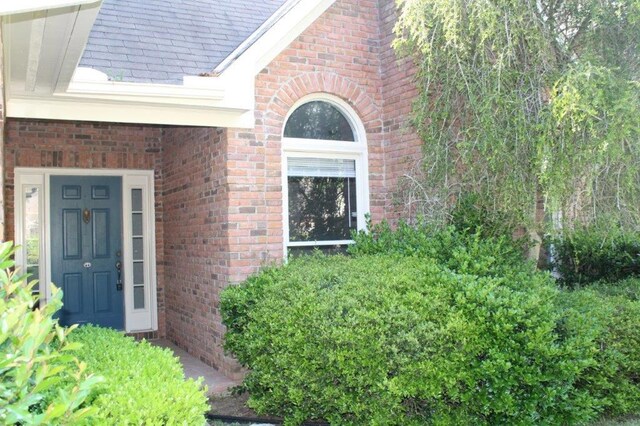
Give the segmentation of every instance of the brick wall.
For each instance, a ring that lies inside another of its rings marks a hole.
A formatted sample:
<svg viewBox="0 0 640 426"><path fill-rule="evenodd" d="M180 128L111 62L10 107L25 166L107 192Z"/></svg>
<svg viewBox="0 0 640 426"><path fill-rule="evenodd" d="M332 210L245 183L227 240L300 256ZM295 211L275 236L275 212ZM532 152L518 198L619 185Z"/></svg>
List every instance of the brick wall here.
<svg viewBox="0 0 640 426"><path fill-rule="evenodd" d="M167 291L167 318L169 338L211 365L232 376L241 374L235 362L223 355L221 338L224 332L218 311L219 291L226 286L241 281L265 264L281 261L283 252L282 203L281 136L286 115L298 99L313 93L328 93L343 99L355 110L365 127L369 161L370 208L374 221L390 216L387 185L394 185L404 166L401 156L416 151L415 137L405 127L410 100L405 99L407 89L412 95L411 74L406 72L406 61L397 62L390 47L394 8L392 0L339 0L262 71L256 79L256 126L254 130L238 129L223 130L179 128L166 129L164 133L165 219L165 248ZM391 175L385 171L385 154L391 157Z"/></svg>
<svg viewBox="0 0 640 426"><path fill-rule="evenodd" d="M165 129L163 133L164 207L167 337L206 363L219 369L231 376L238 375L238 365L224 355L222 349L222 337L224 333L219 310L219 294L229 279L230 273L229 233L233 233L237 218L228 211L228 174L234 174L236 165L233 155L228 152L226 134L223 129L174 127ZM246 198L245 204L251 207L252 201Z"/></svg>
<svg viewBox="0 0 640 426"><path fill-rule="evenodd" d="M410 118L413 99L417 97L417 89L413 81L416 70L411 58L399 58L390 46L394 38L393 29L397 16L395 2L391 0L379 0L381 34L381 56L382 96L384 100L383 120L385 171L385 217L393 221L402 215L407 213L407 206L398 205L399 193L399 183L404 175L414 175L420 166L422 143L410 123Z"/></svg>
<svg viewBox="0 0 640 426"><path fill-rule="evenodd" d="M252 132L234 129L228 131L229 154L235 159L234 174L229 177L231 215L237 215L238 220L230 248L231 253L238 257L231 263L235 274L229 278L231 282L236 282L266 262L281 258L283 246L282 219L281 136L285 117L296 101L307 95L322 92L332 94L344 100L352 106L363 122L368 143L371 197L371 210L374 216L381 217L384 208L379 189L384 185L382 152L381 121L382 102L379 71L380 65L376 2L369 0L339 0L259 74L256 80L256 129ZM247 198L247 192L253 193L251 210L240 212L246 205L241 201Z"/></svg>
<svg viewBox="0 0 640 426"><path fill-rule="evenodd" d="M159 336L164 334L164 290L163 234L162 217L163 213L162 190L163 181L161 163L162 157L161 128L156 126L95 123L79 123L60 121L16 119L8 119L6 125L6 133L4 150L6 235L7 239L12 240L14 231L14 167L41 167L139 169L155 170L157 273Z"/></svg>

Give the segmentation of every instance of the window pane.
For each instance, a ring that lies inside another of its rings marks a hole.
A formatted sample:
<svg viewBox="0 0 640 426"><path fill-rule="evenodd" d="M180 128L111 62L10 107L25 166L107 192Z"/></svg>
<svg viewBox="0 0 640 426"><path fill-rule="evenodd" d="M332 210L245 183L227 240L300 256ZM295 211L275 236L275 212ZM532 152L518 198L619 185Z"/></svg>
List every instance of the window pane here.
<svg viewBox="0 0 640 426"><path fill-rule="evenodd" d="M144 296L144 287L142 286L138 286L134 287L134 309L144 309L145 305Z"/></svg>
<svg viewBox="0 0 640 426"><path fill-rule="evenodd" d="M142 190L140 189L133 189L131 190L132 202L132 210L138 212L142 211Z"/></svg>
<svg viewBox="0 0 640 426"><path fill-rule="evenodd" d="M289 238L290 242L343 240L350 239L350 231L357 229L357 218L355 184L355 178L315 177L294 177L288 177L289 215Z"/></svg>
<svg viewBox="0 0 640 426"><path fill-rule="evenodd" d="M39 214L40 210L40 195L41 193L39 185L27 185L23 187L25 200L24 225L26 264L27 272L31 274L30 280L39 279L40 247L40 228L41 222Z"/></svg>
<svg viewBox="0 0 640 426"><path fill-rule="evenodd" d="M321 101L312 101L301 106L292 113L287 122L284 131L284 136L287 137L313 139L343 141L355 141L353 130L344 115L335 107L329 103Z"/></svg>
<svg viewBox="0 0 640 426"><path fill-rule="evenodd" d="M143 234L143 228L142 213L133 213L132 216L132 230L133 236L142 236Z"/></svg>
<svg viewBox="0 0 640 426"><path fill-rule="evenodd" d="M133 265L133 281L134 285L144 285L144 268L143 270L144 265L143 262L134 262Z"/></svg>
<svg viewBox="0 0 640 426"><path fill-rule="evenodd" d="M139 260L143 260L143 242L142 238L140 238L134 237L132 243L133 241L133 259L134 261Z"/></svg>

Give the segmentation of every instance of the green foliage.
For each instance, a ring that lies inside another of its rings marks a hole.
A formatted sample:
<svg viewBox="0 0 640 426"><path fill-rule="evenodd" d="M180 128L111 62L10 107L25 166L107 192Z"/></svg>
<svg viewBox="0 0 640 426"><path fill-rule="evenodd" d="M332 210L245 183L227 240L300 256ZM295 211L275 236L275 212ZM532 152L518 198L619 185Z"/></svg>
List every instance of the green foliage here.
<svg viewBox="0 0 640 426"><path fill-rule="evenodd" d="M548 275L515 270L505 277L489 272L494 266L475 260L473 249L458 257L455 272L424 256L373 255L360 253L356 256L316 256L296 258L283 267L267 269L240 285L227 287L220 298L224 324L228 327L224 346L251 370L244 383L250 394L249 405L259 412L284 415L287 424L298 424L307 419L323 419L336 424L479 424L576 424L596 416L595 403L588 393L573 386L585 369L593 365L592 341L579 330L571 333L559 333L563 318L555 303L559 293ZM431 251L422 234L407 231L410 237L419 239L419 250ZM398 252L409 250L410 243L391 247Z"/></svg>
<svg viewBox="0 0 640 426"><path fill-rule="evenodd" d="M552 92L544 136L539 145L540 181L546 192L551 211L561 211L575 223L592 223L604 217L616 217L618 221L626 225L637 225L640 218L638 184L640 177L640 144L640 87L637 82L628 81L619 70L589 63L579 63L569 67L555 83Z"/></svg>
<svg viewBox="0 0 640 426"><path fill-rule="evenodd" d="M377 224L367 223L367 230L354 233L352 237L355 243L348 248L348 253L355 256L375 254L384 254L410 256L414 255L431 258L437 261L439 265L444 266L455 272L484 276L488 275L497 276L508 275L516 271L533 272L533 265L525 262L523 257L524 245L523 241L515 241L510 234L498 232L495 228L489 231L481 224L471 219L461 223L471 226L472 233L467 229L459 230L453 226L441 229L420 221L413 226L401 220L394 230L386 221ZM499 233L499 236L489 236L489 234Z"/></svg>
<svg viewBox="0 0 640 426"><path fill-rule="evenodd" d="M589 288L607 296L620 296L632 301L640 302L640 279L636 278L631 278L612 283L600 282L590 285Z"/></svg>
<svg viewBox="0 0 640 426"><path fill-rule="evenodd" d="M570 287L574 287L601 281L612 283L627 278L640 275L640 235L635 232L626 231L615 227L602 228L596 227L581 227L551 239L547 242L552 247L553 259L551 265L560 275L560 281Z"/></svg>
<svg viewBox="0 0 640 426"><path fill-rule="evenodd" d="M481 201L488 211L503 211L511 223L539 226L535 214L536 202L544 197L552 211L563 210L566 223L588 223L605 214L618 216L626 224L640 224L639 196L640 158L638 151L640 131L640 94L637 81L640 74L640 2L609 0L526 1L497 0L489 2L450 0L397 0L399 11L395 46L400 53L414 56L417 67L417 83L420 93L414 105L414 124L424 142L424 177L414 182L415 191L420 191L420 199L438 203L448 212L459 194L469 192L487 194Z"/></svg>
<svg viewBox="0 0 640 426"><path fill-rule="evenodd" d="M596 286L585 289L564 292L561 299L567 311L564 329L571 334L591 333L592 345L591 350L594 354L595 362L582 372L576 386L595 397L597 411L603 411L609 415L616 416L640 413L640 299L640 280L630 280L615 286ZM626 295L635 295L631 299Z"/></svg>
<svg viewBox="0 0 640 426"><path fill-rule="evenodd" d="M87 375L85 371L86 365L72 356L78 345L69 343L68 336L74 328L65 329L59 326L53 316L62 305L62 292L54 288L51 298L45 306L36 308L38 300L31 292L36 282L27 283L27 276L15 272L12 257L15 250L10 242L0 243L0 423L37 425L46 424L74 424L90 417L96 411L84 404L89 392L102 379L97 376Z"/></svg>
<svg viewBox="0 0 640 426"><path fill-rule="evenodd" d="M89 402L97 411L89 424L111 425L115 424L154 425L205 425L204 413L208 410L206 395L201 383L192 379L185 380L181 365L170 350L152 346L147 341L135 342L133 338L125 336L114 330L90 326L85 326L75 331L70 340L84 344L78 351L78 357L87 363L87 370L105 376L105 381L96 387L90 398Z"/></svg>
<svg viewBox="0 0 640 426"><path fill-rule="evenodd" d="M497 211L489 211L483 201L487 195L476 193L466 193L461 195L454 205L450 215L450 222L453 227L459 231L468 234L480 234L484 237L512 237L514 233L514 228L509 226L508 215Z"/></svg>

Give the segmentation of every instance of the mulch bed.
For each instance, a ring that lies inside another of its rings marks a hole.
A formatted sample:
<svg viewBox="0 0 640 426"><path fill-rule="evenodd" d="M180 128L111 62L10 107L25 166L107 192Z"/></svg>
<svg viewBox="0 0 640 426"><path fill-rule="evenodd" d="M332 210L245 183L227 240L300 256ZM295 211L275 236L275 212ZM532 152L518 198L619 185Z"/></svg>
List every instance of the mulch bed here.
<svg viewBox="0 0 640 426"><path fill-rule="evenodd" d="M260 415L245 405L249 396L246 392L241 394L230 394L214 396L210 397L210 401L211 409L208 415L210 419L221 418L230 418L237 422L244 422L243 419L250 420L249 422L278 424L282 424L282 419L277 417ZM311 426L324 426L328 424L320 422L310 422L304 424Z"/></svg>

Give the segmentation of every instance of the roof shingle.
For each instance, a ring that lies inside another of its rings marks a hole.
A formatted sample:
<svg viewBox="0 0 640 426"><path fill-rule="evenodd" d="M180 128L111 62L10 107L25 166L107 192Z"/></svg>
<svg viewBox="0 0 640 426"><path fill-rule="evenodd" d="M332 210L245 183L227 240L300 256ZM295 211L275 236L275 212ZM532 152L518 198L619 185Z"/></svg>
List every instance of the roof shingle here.
<svg viewBox="0 0 640 426"><path fill-rule="evenodd" d="M109 75L111 79L132 82L182 84L182 76L210 72L278 9L287 0L104 0L92 30L79 66L97 69Z"/></svg>

